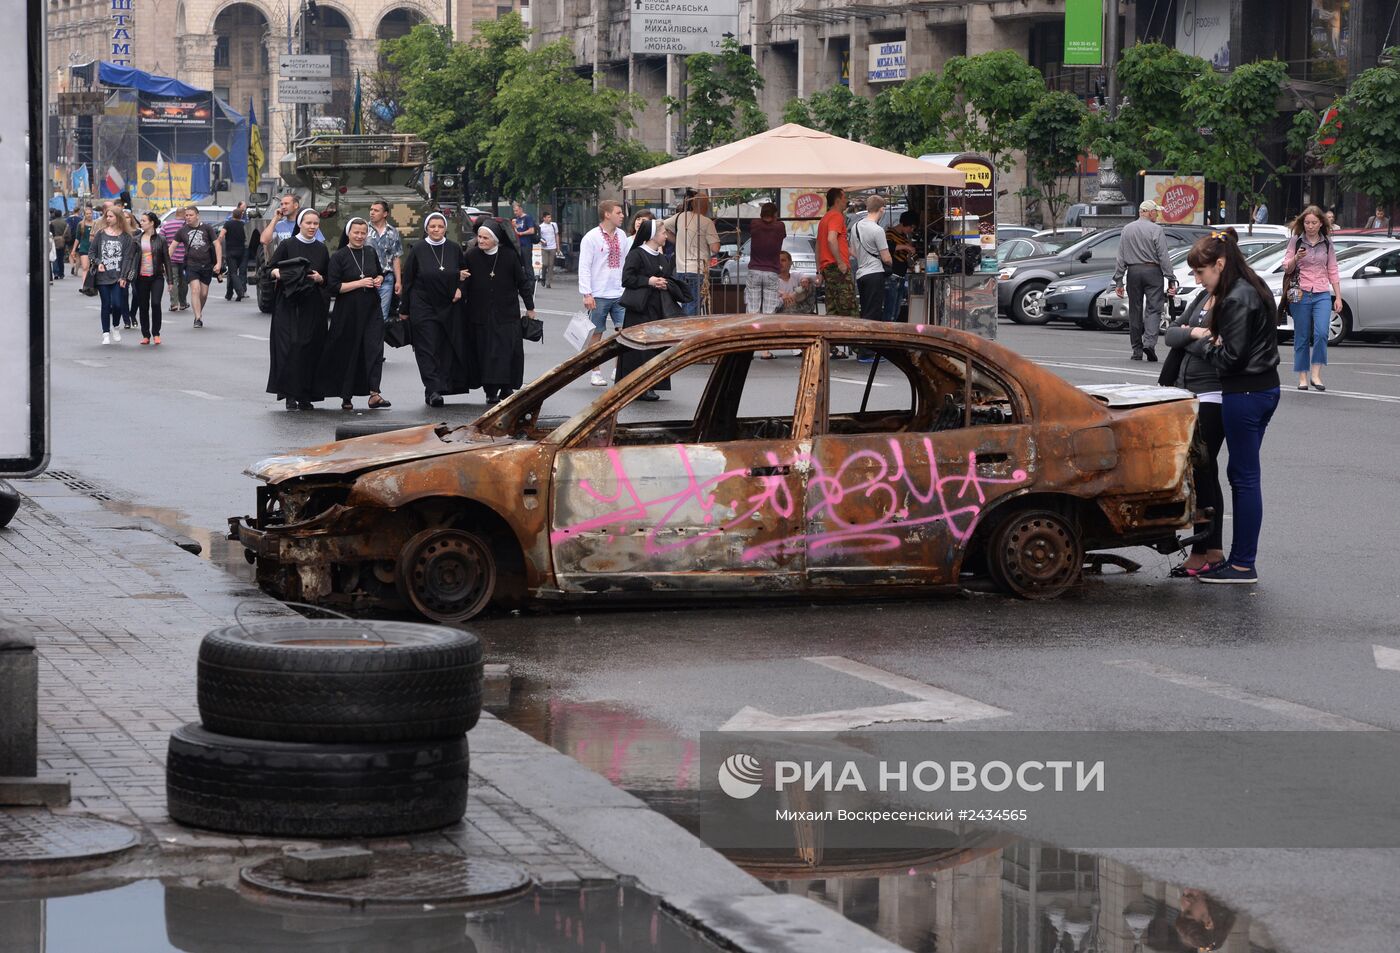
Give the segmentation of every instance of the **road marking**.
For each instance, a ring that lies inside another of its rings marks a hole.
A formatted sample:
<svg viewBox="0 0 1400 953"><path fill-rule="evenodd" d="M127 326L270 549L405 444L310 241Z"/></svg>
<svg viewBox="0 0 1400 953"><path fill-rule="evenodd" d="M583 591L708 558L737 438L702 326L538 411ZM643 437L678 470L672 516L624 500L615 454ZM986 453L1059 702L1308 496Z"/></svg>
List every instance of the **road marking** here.
<svg viewBox="0 0 1400 953"><path fill-rule="evenodd" d="M1373 652L1375 664L1380 669L1396 671L1400 671L1400 650L1378 645L1373 645Z"/></svg>
<svg viewBox="0 0 1400 953"><path fill-rule="evenodd" d="M1106 661L1104 664L1156 678L1210 695L1269 711L1280 715L1309 723L1321 729L1332 730L1355 730L1374 731L1387 729L1271 696L1257 694L1200 676L1177 671L1168 667L1136 659Z"/></svg>
<svg viewBox="0 0 1400 953"><path fill-rule="evenodd" d="M84 366L98 368L110 366L108 362L88 359L74 359L74 362Z"/></svg>
<svg viewBox="0 0 1400 953"><path fill-rule="evenodd" d="M849 379L841 377L832 376L828 379L838 382L861 386L865 386L866 380ZM877 387L889 387L894 385L887 383L874 382L872 386Z"/></svg>
<svg viewBox="0 0 1400 953"><path fill-rule="evenodd" d="M542 314L572 317L577 311L563 311L535 308L537 314Z"/></svg>
<svg viewBox="0 0 1400 953"><path fill-rule="evenodd" d="M200 390L187 389L189 390L181 390L178 392L197 398L216 401L224 399L222 397Z"/></svg>
<svg viewBox="0 0 1400 953"><path fill-rule="evenodd" d="M1027 358L1042 366L1095 371L1102 373L1123 374L1156 378L1160 376L1160 372L1134 369L1107 367L1095 365L1050 361ZM1324 395L1390 403L1400 403L1400 396L1385 395L1343 391L1329 388ZM1308 394L1320 398L1324 393L1311 391L1301 392L1285 388L1284 393Z"/></svg>
<svg viewBox="0 0 1400 953"><path fill-rule="evenodd" d="M1357 371L1356 373L1360 375L1371 376L1400 377L1400 373L1378 372Z"/></svg>
<svg viewBox="0 0 1400 953"><path fill-rule="evenodd" d="M911 721L948 723L1003 716L1010 712L945 690L839 656L806 657L809 662L915 697L916 701L791 716L778 716L751 706L744 707L719 728L723 731L843 731L876 724Z"/></svg>
<svg viewBox="0 0 1400 953"><path fill-rule="evenodd" d="M261 342L268 342L270 338L247 334L240 334L237 336L244 338Z"/></svg>

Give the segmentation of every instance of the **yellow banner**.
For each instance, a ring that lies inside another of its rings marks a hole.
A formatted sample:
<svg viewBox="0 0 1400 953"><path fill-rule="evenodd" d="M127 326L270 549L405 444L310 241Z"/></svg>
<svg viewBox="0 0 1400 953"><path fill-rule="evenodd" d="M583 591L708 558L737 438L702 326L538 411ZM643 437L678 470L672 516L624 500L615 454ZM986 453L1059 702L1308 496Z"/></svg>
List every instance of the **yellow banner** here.
<svg viewBox="0 0 1400 953"><path fill-rule="evenodd" d="M154 210L161 210L177 203L189 203L192 191L192 165L188 163L169 162L157 173L155 162L138 162L136 181L133 198L146 204Z"/></svg>

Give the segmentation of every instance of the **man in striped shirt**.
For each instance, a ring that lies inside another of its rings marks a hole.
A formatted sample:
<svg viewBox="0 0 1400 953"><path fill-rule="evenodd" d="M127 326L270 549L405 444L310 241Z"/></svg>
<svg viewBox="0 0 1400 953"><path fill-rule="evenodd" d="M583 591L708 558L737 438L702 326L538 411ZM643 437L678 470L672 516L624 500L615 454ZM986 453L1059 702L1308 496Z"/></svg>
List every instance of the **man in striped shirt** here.
<svg viewBox="0 0 1400 953"><path fill-rule="evenodd" d="M188 310L188 285L184 270L186 250L183 244L175 241L175 236L186 225L181 215L177 214L167 219L161 227L161 233L167 242L168 276L168 285L170 296L169 312Z"/></svg>

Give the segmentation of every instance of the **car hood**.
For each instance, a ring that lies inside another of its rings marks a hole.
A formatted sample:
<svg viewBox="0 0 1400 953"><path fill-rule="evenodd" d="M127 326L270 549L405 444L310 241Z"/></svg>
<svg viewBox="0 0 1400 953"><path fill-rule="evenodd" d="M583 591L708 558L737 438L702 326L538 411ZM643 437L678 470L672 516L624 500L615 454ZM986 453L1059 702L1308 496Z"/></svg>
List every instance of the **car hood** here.
<svg viewBox="0 0 1400 953"><path fill-rule="evenodd" d="M1196 398L1192 392L1181 388L1142 384L1118 383L1120 384L1097 384L1079 385L1078 389L1114 409L1146 406Z"/></svg>
<svg viewBox="0 0 1400 953"><path fill-rule="evenodd" d="M396 430L334 442L260 460L244 471L249 475L270 483L311 476L352 475L400 463L476 450L514 441L484 435L467 426L452 428L442 423Z"/></svg>

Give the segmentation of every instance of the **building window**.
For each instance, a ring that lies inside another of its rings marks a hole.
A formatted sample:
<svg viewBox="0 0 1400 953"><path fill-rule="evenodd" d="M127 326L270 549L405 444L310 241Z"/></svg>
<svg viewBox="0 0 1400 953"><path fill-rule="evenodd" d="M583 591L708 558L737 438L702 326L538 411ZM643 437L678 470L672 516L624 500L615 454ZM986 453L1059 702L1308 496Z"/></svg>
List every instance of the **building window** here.
<svg viewBox="0 0 1400 953"><path fill-rule="evenodd" d="M497 20L515 11L514 4L497 4Z"/></svg>
<svg viewBox="0 0 1400 953"><path fill-rule="evenodd" d="M230 65L230 37L226 35L221 35L216 37L214 53L214 69L227 69Z"/></svg>
<svg viewBox="0 0 1400 953"><path fill-rule="evenodd" d="M331 70L333 76L348 76L350 71L350 60L347 40L342 39L330 39L324 42L324 51L331 56Z"/></svg>
<svg viewBox="0 0 1400 953"><path fill-rule="evenodd" d="M214 91L214 95L225 102L231 102L231 91L230 87L224 86L215 86Z"/></svg>

